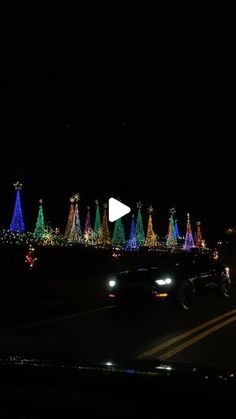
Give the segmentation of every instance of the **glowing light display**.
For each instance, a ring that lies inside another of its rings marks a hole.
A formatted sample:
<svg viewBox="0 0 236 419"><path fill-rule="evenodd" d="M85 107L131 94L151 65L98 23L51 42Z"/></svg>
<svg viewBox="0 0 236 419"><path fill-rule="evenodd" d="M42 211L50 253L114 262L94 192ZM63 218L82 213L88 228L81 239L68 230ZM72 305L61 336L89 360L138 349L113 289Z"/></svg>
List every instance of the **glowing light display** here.
<svg viewBox="0 0 236 419"><path fill-rule="evenodd" d="M12 220L9 230L12 232L24 233L25 232L25 228L22 211L21 204L21 198L20 193L22 188L22 184L20 182L16 182L14 185L16 192L15 206L14 209Z"/></svg>
<svg viewBox="0 0 236 419"><path fill-rule="evenodd" d="M109 230L108 225L107 208L108 206L105 202L104 206L104 210L103 215L102 225L99 236L98 241L97 241L100 246L107 246L111 244L110 234Z"/></svg>
<svg viewBox="0 0 236 419"><path fill-rule="evenodd" d="M84 243L87 245L92 245L94 241L93 236L93 231L91 225L90 211L90 207L88 205L87 210L87 214L85 223L84 236Z"/></svg>
<svg viewBox="0 0 236 419"><path fill-rule="evenodd" d="M71 242L78 243L83 243L83 236L81 230L80 220L79 215L78 203L75 199L76 204L75 202L74 216L72 225L69 237L69 241Z"/></svg>
<svg viewBox="0 0 236 419"><path fill-rule="evenodd" d="M145 242L145 235L143 225L141 210L142 206L142 203L139 201L137 204L138 212L136 226L136 234L137 242L139 246L144 246Z"/></svg>
<svg viewBox="0 0 236 419"><path fill-rule="evenodd" d="M66 228L65 233L65 238L68 239L69 239L74 218L74 204L75 200L74 197L71 197L70 200L70 207L68 219Z"/></svg>
<svg viewBox="0 0 236 419"><path fill-rule="evenodd" d="M137 242L136 233L135 224L134 215L132 215L132 218L130 230L130 234L129 239L125 247L125 250L128 251L135 251L139 250L139 246Z"/></svg>
<svg viewBox="0 0 236 419"><path fill-rule="evenodd" d="M168 249L169 248L173 248L175 247L177 243L175 225L174 220L175 208L171 208L170 210L170 214L168 230L168 234L166 244Z"/></svg>
<svg viewBox="0 0 236 419"><path fill-rule="evenodd" d="M100 234L101 228L101 220L100 216L99 201L97 200L95 201L96 207L95 222L94 226L94 230L93 235L95 243L98 239Z"/></svg>
<svg viewBox="0 0 236 419"><path fill-rule="evenodd" d="M37 257L35 257L35 248L31 245L30 245L26 255L25 262L29 267L29 269L32 269L34 266L37 260Z"/></svg>
<svg viewBox="0 0 236 419"><path fill-rule="evenodd" d="M186 232L185 241L183 248L185 251L189 251L193 248L195 247L193 238L191 226L190 221L190 215L188 212L187 217L187 228Z"/></svg>
<svg viewBox="0 0 236 419"><path fill-rule="evenodd" d="M181 239L181 237L179 233L178 224L178 220L175 220L175 236L177 240Z"/></svg>
<svg viewBox="0 0 236 419"><path fill-rule="evenodd" d="M113 230L112 242L113 246L118 247L123 247L125 243L125 235L123 223L122 224L121 218L120 218L115 221L114 232Z"/></svg>
<svg viewBox="0 0 236 419"><path fill-rule="evenodd" d="M41 198L39 201L39 208L37 220L34 232L34 238L37 239L43 239L45 235L45 227L43 209L43 201Z"/></svg>
<svg viewBox="0 0 236 419"><path fill-rule="evenodd" d="M148 248L153 248L157 247L157 240L156 235L153 229L153 225L152 218L153 207L151 205L148 209L149 216L148 221L147 236L146 234L145 246L150 247Z"/></svg>
<svg viewBox="0 0 236 419"><path fill-rule="evenodd" d="M198 220L197 224L197 228L196 241L196 247L199 249L204 249L206 246L205 241L203 239L201 229L201 224Z"/></svg>

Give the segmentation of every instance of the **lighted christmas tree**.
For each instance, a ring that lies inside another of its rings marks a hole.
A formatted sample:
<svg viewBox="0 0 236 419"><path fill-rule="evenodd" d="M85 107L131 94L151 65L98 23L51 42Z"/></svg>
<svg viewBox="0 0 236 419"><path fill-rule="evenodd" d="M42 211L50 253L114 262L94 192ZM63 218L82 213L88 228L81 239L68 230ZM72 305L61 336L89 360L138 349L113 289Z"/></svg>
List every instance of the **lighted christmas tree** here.
<svg viewBox="0 0 236 419"><path fill-rule="evenodd" d="M85 223L84 236L84 243L87 245L92 245L94 241L93 236L93 231L91 225L90 211L90 207L88 205L87 210L87 214Z"/></svg>
<svg viewBox="0 0 236 419"><path fill-rule="evenodd" d="M190 215L188 212L187 217L187 228L186 233L184 247L183 245L184 250L189 251L193 248L195 247L193 238L191 226L190 221Z"/></svg>
<svg viewBox="0 0 236 419"><path fill-rule="evenodd" d="M45 235L45 227L43 209L43 201L41 198L39 201L39 208L37 220L35 227L34 234L34 238L37 239L43 239Z"/></svg>
<svg viewBox="0 0 236 419"><path fill-rule="evenodd" d="M24 233L25 229L23 218L22 210L21 205L21 199L20 192L22 188L22 184L21 183L17 181L14 185L16 192L15 206L14 209L12 220L9 230L12 232Z"/></svg>
<svg viewBox="0 0 236 419"><path fill-rule="evenodd" d="M131 223L130 234L129 239L125 247L125 250L128 251L135 251L139 250L139 246L137 242L136 233L135 224L134 215L132 215L132 219Z"/></svg>
<svg viewBox="0 0 236 419"><path fill-rule="evenodd" d="M145 242L145 235L143 225L141 210L142 206L142 203L139 201L137 204L138 212L136 226L136 234L137 242L139 246L144 246Z"/></svg>
<svg viewBox="0 0 236 419"><path fill-rule="evenodd" d="M73 196L75 204L74 212L74 216L72 225L69 237L69 241L72 242L79 243L83 243L83 236L81 230L80 220L79 215L78 203L80 198L79 194L76 194Z"/></svg>
<svg viewBox="0 0 236 419"><path fill-rule="evenodd" d="M122 223L121 218L120 218L115 221L115 225L112 238L112 243L114 247L123 247L125 243L125 236L124 227Z"/></svg>
<svg viewBox="0 0 236 419"><path fill-rule="evenodd" d="M99 237L101 229L101 222L99 206L99 201L97 200L95 201L96 205L96 209L95 220L93 236L94 236L94 240L97 241Z"/></svg>
<svg viewBox="0 0 236 419"><path fill-rule="evenodd" d="M181 239L181 237L179 233L178 225L178 221L176 219L175 222L175 236L177 240Z"/></svg>
<svg viewBox="0 0 236 419"><path fill-rule="evenodd" d="M201 227L201 223L199 222L197 222L197 228L196 243L196 247L200 249L202 249L206 246L205 245L204 241L202 237Z"/></svg>
<svg viewBox="0 0 236 419"><path fill-rule="evenodd" d="M154 234L152 218L153 207L151 205L148 209L149 214L148 223L147 233L145 242L145 246L150 247L148 248L153 248L157 247L157 240L155 232Z"/></svg>
<svg viewBox="0 0 236 419"><path fill-rule="evenodd" d="M97 243L101 246L107 246L111 244L110 234L108 226L107 207L108 206L105 202L104 206L104 210L103 215L102 225Z"/></svg>
<svg viewBox="0 0 236 419"><path fill-rule="evenodd" d="M167 248L173 248L176 246L177 242L176 236L175 225L174 220L175 208L171 208L170 211L170 215L168 229L168 234L167 238L166 243Z"/></svg>
<svg viewBox="0 0 236 419"><path fill-rule="evenodd" d="M74 197L71 197L70 200L70 207L68 219L66 228L64 237L67 239L70 237L70 234L73 223L74 217L74 204L75 200Z"/></svg>

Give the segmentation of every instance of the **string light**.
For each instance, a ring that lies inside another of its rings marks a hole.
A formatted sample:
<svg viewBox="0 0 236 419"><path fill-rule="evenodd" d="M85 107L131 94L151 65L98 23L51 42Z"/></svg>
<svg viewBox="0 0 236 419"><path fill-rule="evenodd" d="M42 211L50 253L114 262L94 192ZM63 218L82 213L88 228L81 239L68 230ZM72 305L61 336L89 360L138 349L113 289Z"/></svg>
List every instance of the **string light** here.
<svg viewBox="0 0 236 419"><path fill-rule="evenodd" d="M111 243L110 234L108 226L107 209L108 206L106 202L104 205L104 209L103 216L102 225L97 243L101 246L104 247L109 246Z"/></svg>
<svg viewBox="0 0 236 419"><path fill-rule="evenodd" d="M171 249L172 248L176 247L177 242L175 226L174 220L175 208L171 208L170 211L170 216L169 220L168 233L166 242L167 248Z"/></svg>
<svg viewBox="0 0 236 419"><path fill-rule="evenodd" d="M192 231L190 221L190 215L188 212L187 217L187 228L185 240L184 247L183 247L185 251L189 251L193 248L195 247L193 239Z"/></svg>
<svg viewBox="0 0 236 419"><path fill-rule="evenodd" d="M136 226L136 234L137 242L139 246L144 246L145 242L145 235L143 225L141 210L142 206L142 204L139 200L139 202L137 202L137 206L138 212Z"/></svg>
<svg viewBox="0 0 236 419"><path fill-rule="evenodd" d="M14 209L12 220L9 230L12 232L16 232L23 233L25 232L25 228L24 224L22 211L21 204L21 199L20 192L22 188L22 185L18 180L14 185L16 192L15 206Z"/></svg>
<svg viewBox="0 0 236 419"><path fill-rule="evenodd" d="M139 246L137 242L135 227L134 215L132 215L132 219L131 223L130 234L129 239L125 247L125 250L128 251L135 251L139 250Z"/></svg>
<svg viewBox="0 0 236 419"><path fill-rule="evenodd" d="M39 208L37 220L34 232L34 238L37 239L43 239L45 235L45 226L44 219L43 208L42 203L43 205L43 201L41 198L39 201Z"/></svg>
<svg viewBox="0 0 236 419"><path fill-rule="evenodd" d="M152 218L153 207L151 205L148 209L149 216L148 221L147 236L146 234L145 246L149 247L150 248L156 248L157 246L157 240L156 235L153 229L153 225Z"/></svg>

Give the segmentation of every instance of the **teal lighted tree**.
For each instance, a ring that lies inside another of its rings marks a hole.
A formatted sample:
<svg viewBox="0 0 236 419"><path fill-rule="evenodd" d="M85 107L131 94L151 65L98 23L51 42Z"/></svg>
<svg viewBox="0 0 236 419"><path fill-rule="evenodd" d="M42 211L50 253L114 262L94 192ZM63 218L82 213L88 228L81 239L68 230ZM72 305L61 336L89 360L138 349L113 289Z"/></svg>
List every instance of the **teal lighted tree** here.
<svg viewBox="0 0 236 419"><path fill-rule="evenodd" d="M18 180L14 185L16 192L15 206L14 209L12 220L9 230L10 230L10 232L24 233L25 232L25 228L22 211L21 204L21 197L20 192L21 194L22 185Z"/></svg>
<svg viewBox="0 0 236 419"><path fill-rule="evenodd" d="M137 215L136 230L136 234L137 242L139 246L144 246L145 242L145 236L143 224L141 211L142 205L143 204L139 201L137 204L138 213Z"/></svg>
<svg viewBox="0 0 236 419"><path fill-rule="evenodd" d="M122 223L121 218L120 218L115 221L114 233L113 231L112 242L113 246L118 247L123 247L125 243L125 236L124 227Z"/></svg>
<svg viewBox="0 0 236 419"><path fill-rule="evenodd" d="M43 239L45 236L45 226L43 210L43 201L41 198L39 201L39 206L38 215L35 227L34 234L34 238L37 239Z"/></svg>
<svg viewBox="0 0 236 419"><path fill-rule="evenodd" d="M175 208L171 208L170 210L170 214L168 230L168 234L167 238L166 243L167 248L173 248L177 245L176 232L175 228L174 215L176 211L175 212Z"/></svg>

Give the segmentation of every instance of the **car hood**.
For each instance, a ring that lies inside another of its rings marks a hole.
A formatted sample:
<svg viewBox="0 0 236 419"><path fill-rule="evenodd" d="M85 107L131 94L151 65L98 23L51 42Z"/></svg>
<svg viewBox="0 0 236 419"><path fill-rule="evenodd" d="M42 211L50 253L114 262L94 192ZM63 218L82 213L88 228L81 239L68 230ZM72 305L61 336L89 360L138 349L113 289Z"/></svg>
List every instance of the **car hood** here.
<svg viewBox="0 0 236 419"><path fill-rule="evenodd" d="M107 361L91 364L69 363L13 356L0 360L0 412L5 411L9 414L12 410L25 413L26 409L30 412L29 417L33 417L38 408L47 412L52 410L55 416L64 412L64 417L68 417L68 408L78 413L82 411L88 416L88 412L104 417L124 417L128 412L137 418L137 412L147 415L149 412L156 415L157 409L170 410L174 399L179 403L173 406L181 407L180 400L188 400L194 407L198 399L204 407L207 401L231 399L234 404L236 388L235 371L218 368L184 364L163 364L157 361L153 362L133 361L112 363Z"/></svg>

